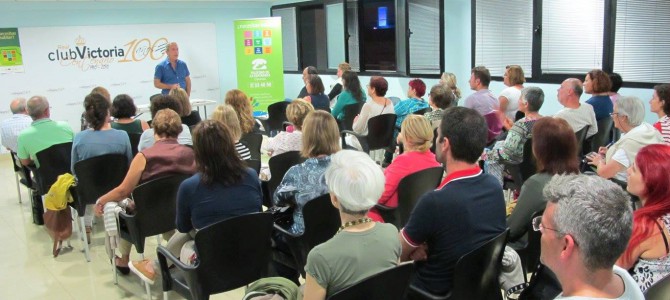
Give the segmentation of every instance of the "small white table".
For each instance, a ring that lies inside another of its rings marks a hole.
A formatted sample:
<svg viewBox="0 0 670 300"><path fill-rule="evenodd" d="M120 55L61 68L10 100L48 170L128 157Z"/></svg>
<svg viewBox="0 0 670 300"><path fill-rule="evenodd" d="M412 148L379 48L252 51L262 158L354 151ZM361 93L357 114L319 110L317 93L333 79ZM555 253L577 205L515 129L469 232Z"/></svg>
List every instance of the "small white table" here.
<svg viewBox="0 0 670 300"><path fill-rule="evenodd" d="M204 115L203 119L207 119L207 105L212 105L217 104L217 101L205 99L190 99L190 102L192 106L197 108L198 112L200 112L200 106L204 107ZM141 104L136 106L137 108L137 114L142 113L149 112L150 110L150 104Z"/></svg>

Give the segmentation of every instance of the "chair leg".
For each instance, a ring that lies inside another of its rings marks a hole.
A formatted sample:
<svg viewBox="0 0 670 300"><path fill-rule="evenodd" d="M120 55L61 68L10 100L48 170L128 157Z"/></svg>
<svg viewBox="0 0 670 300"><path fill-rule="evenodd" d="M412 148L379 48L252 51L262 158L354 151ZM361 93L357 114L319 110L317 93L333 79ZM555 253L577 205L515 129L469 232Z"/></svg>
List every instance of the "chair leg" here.
<svg viewBox="0 0 670 300"><path fill-rule="evenodd" d="M89 251L88 240L87 236L85 232L85 223L84 218L83 216L79 216L80 224L80 232L84 231L83 232L82 236L83 240L83 246L86 260L88 261L86 262L90 262L90 255Z"/></svg>
<svg viewBox="0 0 670 300"><path fill-rule="evenodd" d="M159 233L157 236L156 234L157 246L159 246L161 245L161 236Z"/></svg>
<svg viewBox="0 0 670 300"><path fill-rule="evenodd" d="M21 192L19 180L17 173L15 173L15 178L17 190L19 201L20 205L22 202Z"/></svg>
<svg viewBox="0 0 670 300"><path fill-rule="evenodd" d="M168 292L164 291L163 294L163 300L168 300Z"/></svg>
<svg viewBox="0 0 670 300"><path fill-rule="evenodd" d="M144 282L145 287L147 295L147 298L150 300L152 299L151 294L150 285L148 283Z"/></svg>

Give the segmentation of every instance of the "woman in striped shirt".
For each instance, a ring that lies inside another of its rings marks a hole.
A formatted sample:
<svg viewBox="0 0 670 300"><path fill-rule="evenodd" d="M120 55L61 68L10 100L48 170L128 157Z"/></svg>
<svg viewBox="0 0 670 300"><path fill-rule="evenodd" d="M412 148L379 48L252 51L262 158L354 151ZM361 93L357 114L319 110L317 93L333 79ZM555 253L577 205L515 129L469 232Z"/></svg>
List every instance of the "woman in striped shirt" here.
<svg viewBox="0 0 670 300"><path fill-rule="evenodd" d="M663 138L665 144L670 144L670 117L667 115L670 114L670 84L660 84L655 86L652 98L650 101L651 112L656 113L659 117L659 121L653 125L661 134Z"/></svg>
<svg viewBox="0 0 670 300"><path fill-rule="evenodd" d="M240 122L234 109L230 105L224 104L216 107L212 115L212 119L223 123L228 126L232 132L233 138L235 145L236 150L242 160L247 160L251 158L250 150L243 144L239 142L242 134Z"/></svg>

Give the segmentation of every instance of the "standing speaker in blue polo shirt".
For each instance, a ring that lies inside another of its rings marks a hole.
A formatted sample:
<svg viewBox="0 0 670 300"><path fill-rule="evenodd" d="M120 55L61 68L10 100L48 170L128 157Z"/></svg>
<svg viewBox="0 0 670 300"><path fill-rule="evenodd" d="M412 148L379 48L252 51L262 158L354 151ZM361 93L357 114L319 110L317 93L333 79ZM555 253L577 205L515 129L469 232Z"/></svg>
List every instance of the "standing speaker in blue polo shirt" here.
<svg viewBox="0 0 670 300"><path fill-rule="evenodd" d="M179 53L179 49L176 42L172 42L167 45L166 53L168 58L158 64L155 69L154 82L155 87L162 90L162 95L167 95L169 91L180 87L185 90L190 97L191 87L190 73L186 64L184 61L178 59Z"/></svg>

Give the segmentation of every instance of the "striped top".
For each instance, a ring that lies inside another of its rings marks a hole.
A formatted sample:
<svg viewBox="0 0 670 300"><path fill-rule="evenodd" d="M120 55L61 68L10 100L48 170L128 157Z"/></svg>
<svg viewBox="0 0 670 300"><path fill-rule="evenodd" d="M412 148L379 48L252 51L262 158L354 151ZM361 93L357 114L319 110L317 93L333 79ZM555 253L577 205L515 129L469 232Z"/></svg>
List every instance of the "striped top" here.
<svg viewBox="0 0 670 300"><path fill-rule="evenodd" d="M245 145L239 142L238 141L235 145L236 150L241 158L243 160L247 160L251 158L250 151Z"/></svg>
<svg viewBox="0 0 670 300"><path fill-rule="evenodd" d="M654 124L654 126L661 134L663 138L664 143L666 144L670 144L670 118L667 116L663 116L663 117L659 119L659 121Z"/></svg>

